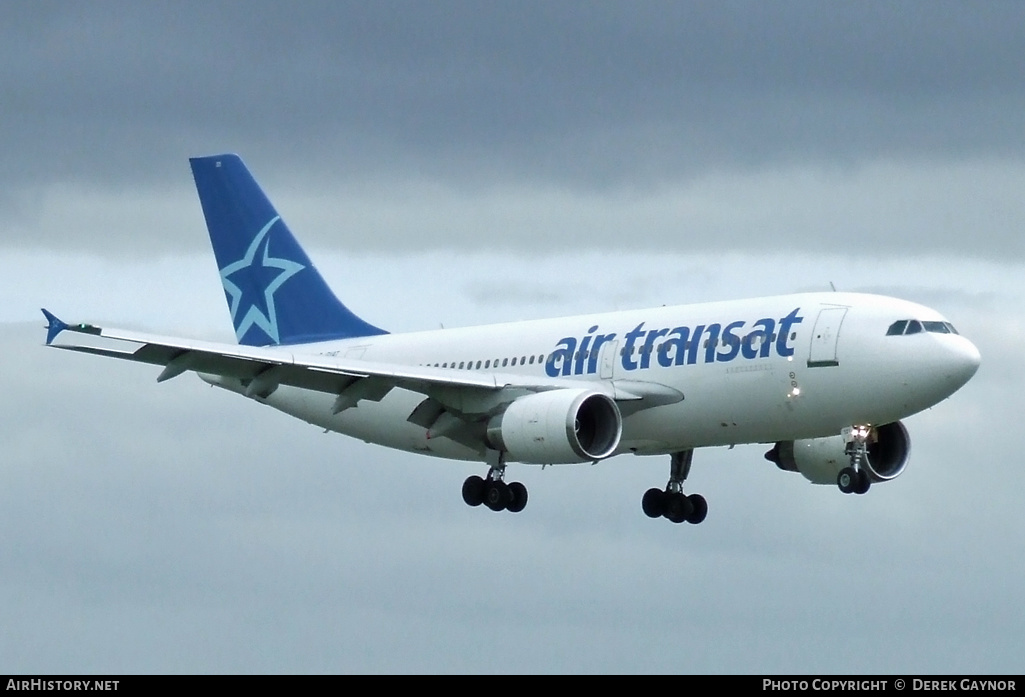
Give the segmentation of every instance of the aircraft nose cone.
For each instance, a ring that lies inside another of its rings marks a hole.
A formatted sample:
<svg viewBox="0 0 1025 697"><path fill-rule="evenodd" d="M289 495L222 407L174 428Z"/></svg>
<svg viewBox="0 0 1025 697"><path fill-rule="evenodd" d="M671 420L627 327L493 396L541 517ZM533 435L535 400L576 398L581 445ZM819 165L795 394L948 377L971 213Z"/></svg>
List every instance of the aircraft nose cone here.
<svg viewBox="0 0 1025 697"><path fill-rule="evenodd" d="M959 381L959 386L968 382L977 371L981 363L981 355L977 347L970 341L960 336L960 341L952 348L953 357L951 363L952 371L952 377Z"/></svg>

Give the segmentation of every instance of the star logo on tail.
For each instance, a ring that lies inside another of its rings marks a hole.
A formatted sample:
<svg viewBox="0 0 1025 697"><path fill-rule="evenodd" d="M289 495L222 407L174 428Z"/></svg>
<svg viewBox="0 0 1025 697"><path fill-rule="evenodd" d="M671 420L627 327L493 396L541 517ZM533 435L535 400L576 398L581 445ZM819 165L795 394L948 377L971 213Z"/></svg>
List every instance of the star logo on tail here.
<svg viewBox="0 0 1025 697"><path fill-rule="evenodd" d="M240 342L252 326L257 326L276 344L280 343L274 294L286 281L306 267L289 259L271 257L269 247L269 232L281 218L276 215L262 227L252 241L243 258L220 269L222 284L229 297L230 311L237 338Z"/></svg>

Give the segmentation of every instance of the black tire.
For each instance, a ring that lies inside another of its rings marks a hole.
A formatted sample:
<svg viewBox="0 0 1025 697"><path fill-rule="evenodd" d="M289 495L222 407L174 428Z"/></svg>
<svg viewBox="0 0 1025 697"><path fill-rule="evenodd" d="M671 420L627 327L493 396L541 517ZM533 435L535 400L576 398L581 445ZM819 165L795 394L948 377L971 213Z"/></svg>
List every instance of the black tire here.
<svg viewBox="0 0 1025 697"><path fill-rule="evenodd" d="M852 467L845 467L837 474L837 483L838 487L842 493L847 494L853 493L858 483L858 474Z"/></svg>
<svg viewBox="0 0 1025 697"><path fill-rule="evenodd" d="M526 487L521 482L513 482L508 485L508 490L511 501L507 505L506 509L513 513L517 513L523 510L527 503L528 495Z"/></svg>
<svg viewBox="0 0 1025 697"><path fill-rule="evenodd" d="M662 517L665 511L665 506L666 492L656 488L651 488L645 492L642 498L642 508L645 514L652 519Z"/></svg>
<svg viewBox="0 0 1025 697"><path fill-rule="evenodd" d="M854 490L856 494L861 495L865 494L868 492L871 485L871 480L867 471L863 469L858 471L858 478L857 485Z"/></svg>
<svg viewBox="0 0 1025 697"><path fill-rule="evenodd" d="M692 507L692 512L687 518L687 522L693 524L699 524L704 521L707 515L708 507L707 502L704 497L698 494L693 494L688 497Z"/></svg>
<svg viewBox="0 0 1025 697"><path fill-rule="evenodd" d="M470 506L476 507L482 504L484 500L485 490L485 481L476 474L467 478L464 482L462 488L462 496L465 503Z"/></svg>
<svg viewBox="0 0 1025 697"><path fill-rule="evenodd" d="M673 523L681 523L687 520L688 516L692 513L693 508L691 503L687 496L682 493L670 493L666 495L664 516Z"/></svg>
<svg viewBox="0 0 1025 697"><path fill-rule="evenodd" d="M490 481L485 484L484 499L484 504L493 511L500 511L506 508L510 500L508 487L503 481Z"/></svg>

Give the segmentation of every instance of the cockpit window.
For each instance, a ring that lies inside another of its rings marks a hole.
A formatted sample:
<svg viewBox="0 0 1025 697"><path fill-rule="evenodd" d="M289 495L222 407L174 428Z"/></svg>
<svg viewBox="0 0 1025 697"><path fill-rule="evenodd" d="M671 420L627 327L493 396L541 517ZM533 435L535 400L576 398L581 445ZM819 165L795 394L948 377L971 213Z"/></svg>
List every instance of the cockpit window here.
<svg viewBox="0 0 1025 697"><path fill-rule="evenodd" d="M909 320L900 320L893 323L889 328L887 332L888 336L898 335L902 335Z"/></svg>
<svg viewBox="0 0 1025 697"><path fill-rule="evenodd" d="M912 319L906 319L904 320L899 320L890 325L887 331L887 336L892 336L913 334L920 333L923 331L931 333L950 334L959 334L951 323L942 321L920 321Z"/></svg>

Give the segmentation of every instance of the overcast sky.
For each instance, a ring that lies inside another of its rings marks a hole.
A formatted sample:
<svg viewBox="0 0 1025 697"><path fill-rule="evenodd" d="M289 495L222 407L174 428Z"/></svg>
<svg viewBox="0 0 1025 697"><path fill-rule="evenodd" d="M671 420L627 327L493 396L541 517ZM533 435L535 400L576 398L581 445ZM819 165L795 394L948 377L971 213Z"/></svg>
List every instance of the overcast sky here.
<svg viewBox="0 0 1025 697"><path fill-rule="evenodd" d="M0 2L0 348L4 456L0 470L0 666L11 672L1020 672L1025 573L1018 418L1025 410L1019 350L1025 338L1025 5L1015 2L703 3L259 2ZM345 302L375 325L410 330L836 287L902 296L937 308L980 347L984 363L975 379L948 401L907 420L914 452L907 474L858 498L815 486L762 460L763 445L698 451L689 484L711 504L705 524L681 527L643 517L639 497L668 477L668 459L621 456L594 467L517 468L532 497L524 513L498 515L463 505L458 488L475 467L392 452L318 430L185 376L158 386L155 369L42 349L41 304L65 317L226 340L233 336L186 159L225 150L240 153Z"/></svg>

